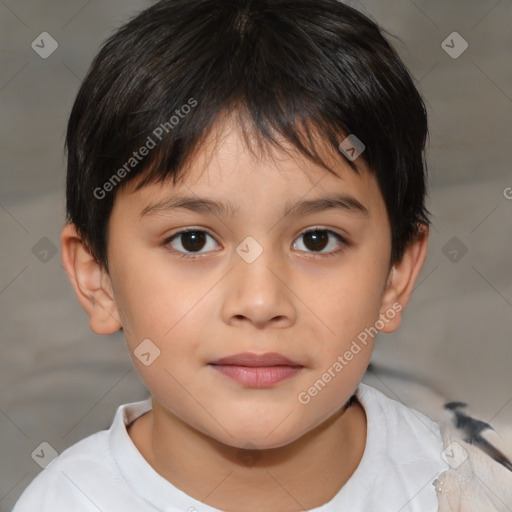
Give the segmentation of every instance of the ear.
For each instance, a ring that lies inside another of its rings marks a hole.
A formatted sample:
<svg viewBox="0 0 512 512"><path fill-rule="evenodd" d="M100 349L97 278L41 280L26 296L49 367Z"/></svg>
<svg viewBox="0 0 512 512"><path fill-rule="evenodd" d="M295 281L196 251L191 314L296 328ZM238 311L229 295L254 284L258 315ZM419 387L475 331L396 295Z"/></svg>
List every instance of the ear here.
<svg viewBox="0 0 512 512"><path fill-rule="evenodd" d="M74 224L68 223L63 228L61 234L62 258L63 264L79 301L89 317L91 330L97 334L112 334L121 328L121 322L114 297L111 279L106 270L94 258L78 234Z"/></svg>
<svg viewBox="0 0 512 512"><path fill-rule="evenodd" d="M427 253L429 229L428 226L420 225L418 234L408 245L401 260L393 265L389 273L385 290L383 294L380 311L380 324L384 324L384 328L379 328L379 332L389 333L394 332L399 326L401 322L401 315L408 302L415 284L418 276L423 266Z"/></svg>

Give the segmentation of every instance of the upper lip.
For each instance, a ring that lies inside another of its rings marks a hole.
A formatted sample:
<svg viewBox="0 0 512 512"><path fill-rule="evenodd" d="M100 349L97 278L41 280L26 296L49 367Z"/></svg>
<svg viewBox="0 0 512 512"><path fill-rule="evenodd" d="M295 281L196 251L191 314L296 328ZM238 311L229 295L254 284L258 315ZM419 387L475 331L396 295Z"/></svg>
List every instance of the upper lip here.
<svg viewBox="0 0 512 512"><path fill-rule="evenodd" d="M302 365L287 358L277 353L272 352L261 354L250 353L246 352L247 353L241 353L218 359L209 364L222 365L234 365L254 367L288 366L302 366Z"/></svg>

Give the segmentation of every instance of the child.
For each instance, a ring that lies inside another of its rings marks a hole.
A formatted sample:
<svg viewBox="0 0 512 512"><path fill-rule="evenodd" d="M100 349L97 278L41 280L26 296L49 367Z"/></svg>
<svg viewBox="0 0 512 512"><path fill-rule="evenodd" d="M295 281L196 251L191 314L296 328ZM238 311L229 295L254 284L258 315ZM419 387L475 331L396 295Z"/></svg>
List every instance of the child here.
<svg viewBox="0 0 512 512"><path fill-rule="evenodd" d="M107 511L281 511L436 511L438 478L447 468L438 424L360 382L370 360L376 333L396 331L426 256L429 220L425 204L424 147L428 129L424 105L406 68L374 22L337 0L163 0L142 12L107 41L93 63L74 104L68 127L67 223L61 235L63 263L95 334L111 334L122 328L136 368L152 395L150 400L119 406L110 430L98 432L66 450L30 484L18 502L14 512Z"/></svg>

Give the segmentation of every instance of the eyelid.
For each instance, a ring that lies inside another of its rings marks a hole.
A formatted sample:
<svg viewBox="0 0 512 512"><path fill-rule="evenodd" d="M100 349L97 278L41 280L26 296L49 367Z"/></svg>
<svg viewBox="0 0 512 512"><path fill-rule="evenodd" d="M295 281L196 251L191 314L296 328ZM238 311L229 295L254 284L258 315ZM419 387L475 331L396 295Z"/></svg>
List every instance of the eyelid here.
<svg viewBox="0 0 512 512"><path fill-rule="evenodd" d="M322 231L332 235L336 238L341 245L339 248L326 252L302 251L298 251L305 254L307 258L317 259L331 256L335 256L346 250L349 247L353 245L352 243L346 235L340 233L334 229L329 227L319 226L312 226L311 228L307 228L299 232L297 236L293 239L295 240L299 239L303 235L312 232L318 231Z"/></svg>
<svg viewBox="0 0 512 512"><path fill-rule="evenodd" d="M170 243L180 235L189 232L204 232L209 236L218 244L219 244L215 237L208 228L191 226L186 226L188 227L182 228L170 235L165 238L162 244L169 252L183 258L192 259L196 259L207 256L213 251L193 253L189 253L180 251L170 247Z"/></svg>
<svg viewBox="0 0 512 512"><path fill-rule="evenodd" d="M313 226L300 231L297 236L297 237L303 234L316 231L324 231L332 233L339 236L341 238L348 243L349 243L348 236L347 234L343 232L339 232L339 228L334 228L327 226L315 225Z"/></svg>

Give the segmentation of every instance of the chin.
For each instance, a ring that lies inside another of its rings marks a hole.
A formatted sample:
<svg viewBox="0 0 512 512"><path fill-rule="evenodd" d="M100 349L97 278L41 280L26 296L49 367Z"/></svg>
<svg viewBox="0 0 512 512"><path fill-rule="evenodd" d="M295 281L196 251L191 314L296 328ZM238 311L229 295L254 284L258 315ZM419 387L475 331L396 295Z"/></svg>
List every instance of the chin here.
<svg viewBox="0 0 512 512"><path fill-rule="evenodd" d="M229 424L223 425L229 433L229 434L223 429L216 429L216 435L208 434L223 443L230 446L241 449L249 449L262 450L280 448L291 444L303 435L306 431L299 431L297 424L293 424L281 418L270 426L268 420L261 424L255 422L251 424L237 425L232 422Z"/></svg>
<svg viewBox="0 0 512 512"><path fill-rule="evenodd" d="M250 436L241 436L239 437L226 439L228 445L241 450L268 450L281 448L287 446L297 439L296 438L288 437L279 437L271 440L265 435L260 436L256 435Z"/></svg>

